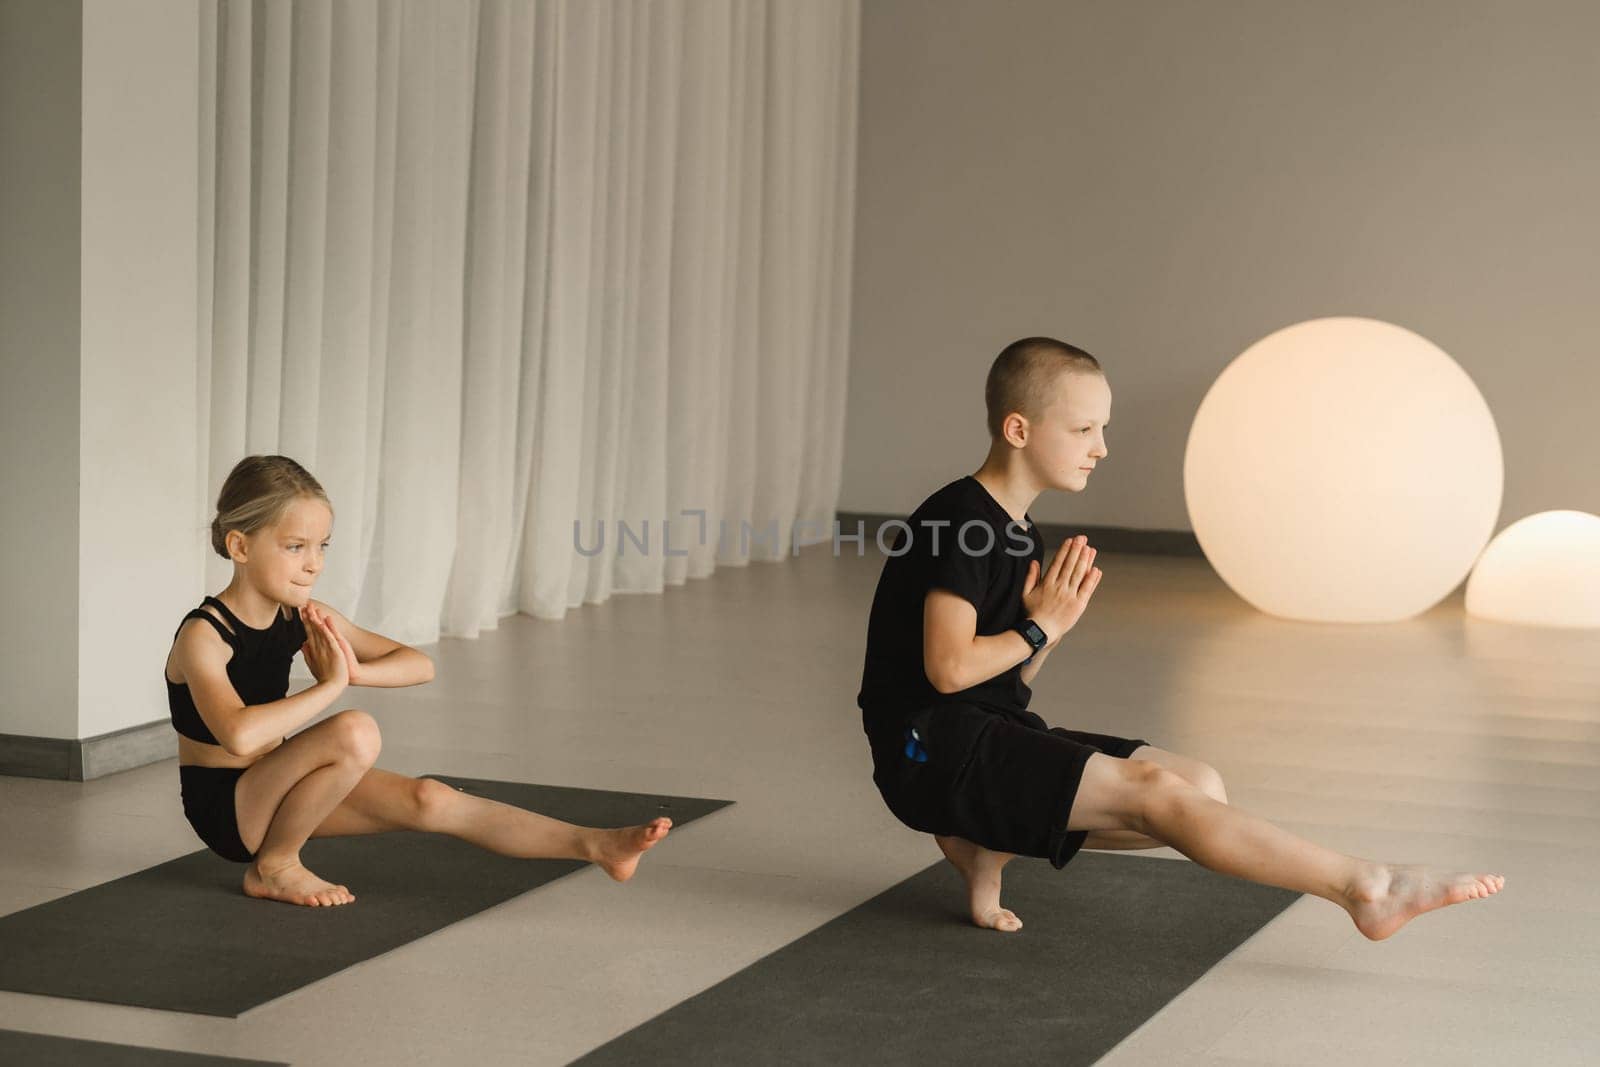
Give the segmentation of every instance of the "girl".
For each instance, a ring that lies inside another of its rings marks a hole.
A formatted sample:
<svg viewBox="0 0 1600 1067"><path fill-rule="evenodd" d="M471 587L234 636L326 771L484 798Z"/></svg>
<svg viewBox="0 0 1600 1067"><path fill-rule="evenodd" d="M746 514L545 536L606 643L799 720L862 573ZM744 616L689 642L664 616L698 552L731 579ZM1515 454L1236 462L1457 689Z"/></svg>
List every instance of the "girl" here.
<svg viewBox="0 0 1600 1067"><path fill-rule="evenodd" d="M381 739L372 715L350 708L288 737L338 700L348 685L409 686L433 679L433 662L417 650L363 629L310 596L331 534L333 510L320 484L295 460L275 455L246 457L230 472L221 490L211 530L213 549L235 564L231 584L184 617L164 667L171 715L179 737L179 770L184 813L204 844L226 859L248 864L242 888L250 896L310 906L346 904L356 899L346 887L328 882L301 866L299 852L307 838L409 829L448 833L500 854L528 858L569 858L595 862L617 881L630 879L642 854L668 834L670 818L618 830L581 827L465 793L436 780L411 778L374 767ZM298 649L317 683L287 697L289 664Z"/></svg>

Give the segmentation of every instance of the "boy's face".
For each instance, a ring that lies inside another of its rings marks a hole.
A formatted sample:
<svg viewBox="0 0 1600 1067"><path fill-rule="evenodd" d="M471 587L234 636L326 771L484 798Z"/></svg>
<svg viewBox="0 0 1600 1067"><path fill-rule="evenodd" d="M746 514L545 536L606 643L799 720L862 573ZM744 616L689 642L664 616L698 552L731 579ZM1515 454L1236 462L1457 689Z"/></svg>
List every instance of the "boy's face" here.
<svg viewBox="0 0 1600 1067"><path fill-rule="evenodd" d="M1045 487L1074 492L1082 491L1086 487L1091 468L1108 455L1105 433L1110 420L1111 392L1103 374L1089 373L1063 373L1056 380L1055 397L1038 419L1031 423L1023 456L1038 479Z"/></svg>

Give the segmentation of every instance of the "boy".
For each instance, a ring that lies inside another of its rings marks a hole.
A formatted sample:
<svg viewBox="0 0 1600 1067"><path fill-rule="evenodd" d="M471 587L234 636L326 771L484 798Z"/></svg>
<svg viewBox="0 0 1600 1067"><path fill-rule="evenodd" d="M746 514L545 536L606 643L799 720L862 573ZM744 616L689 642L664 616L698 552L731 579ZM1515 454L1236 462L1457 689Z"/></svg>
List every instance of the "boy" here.
<svg viewBox="0 0 1600 1067"><path fill-rule="evenodd" d="M1015 932L1023 923L1000 903L1001 869L1016 853L1046 858L1060 869L1083 847L1117 849L1171 846L1211 870L1324 897L1344 907L1366 937L1381 941L1423 911L1494 894L1505 882L1499 875L1454 873L1363 860L1324 849L1228 805L1221 778L1212 767L1133 739L1050 727L1028 708L1032 682L1053 648L1076 625L1101 581L1093 550L1081 535L1062 545L1048 565L1028 509L1043 489L1082 492L1095 465L1106 456L1111 394L1097 359L1053 338L1032 337L1008 345L993 362L985 388L991 449L979 471L942 487L914 511L891 542L872 606L859 704L874 760L874 781L892 813L910 828L931 834L967 883L972 921L980 927Z"/></svg>

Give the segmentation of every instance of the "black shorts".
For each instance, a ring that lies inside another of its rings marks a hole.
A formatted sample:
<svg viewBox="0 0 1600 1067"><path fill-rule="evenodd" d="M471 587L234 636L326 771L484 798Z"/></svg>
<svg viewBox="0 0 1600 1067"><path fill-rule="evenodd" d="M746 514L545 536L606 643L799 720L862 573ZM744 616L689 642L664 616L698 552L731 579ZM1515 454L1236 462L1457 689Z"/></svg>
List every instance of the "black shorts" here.
<svg viewBox="0 0 1600 1067"><path fill-rule="evenodd" d="M253 862L254 856L240 838L236 815L234 792L237 781L244 772L244 768L209 767L197 765L179 765L182 802L185 816L203 843L222 858L241 863Z"/></svg>
<svg viewBox="0 0 1600 1067"><path fill-rule="evenodd" d="M959 836L992 850L1047 859L1058 869L1064 866L1083 846L1089 831L1068 831L1068 819L1087 759L1096 752L1127 759L1145 740L1047 726L1036 715L1022 714L1037 724L972 705L946 702L916 711L894 732L869 733L874 763L874 781L891 812L909 828L931 834Z"/></svg>

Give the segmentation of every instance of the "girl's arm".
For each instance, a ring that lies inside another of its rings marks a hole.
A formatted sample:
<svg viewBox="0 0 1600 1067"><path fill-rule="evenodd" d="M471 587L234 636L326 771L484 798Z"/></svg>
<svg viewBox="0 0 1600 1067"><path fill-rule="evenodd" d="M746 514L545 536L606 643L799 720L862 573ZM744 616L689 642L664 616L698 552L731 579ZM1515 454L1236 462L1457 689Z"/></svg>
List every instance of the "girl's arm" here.
<svg viewBox="0 0 1600 1067"><path fill-rule="evenodd" d="M176 641L176 659L198 713L221 747L234 757L252 754L301 727L332 705L344 691L345 683L335 680L320 682L300 692L272 702L250 706L244 705L226 674L226 665L233 651L210 626L186 626Z"/></svg>
<svg viewBox="0 0 1600 1067"><path fill-rule="evenodd" d="M356 626L333 608L312 599L305 610L307 627L315 625L319 615L332 620L345 653L349 672L349 684L377 687L400 687L421 684L433 680L434 668L431 659L416 649Z"/></svg>

